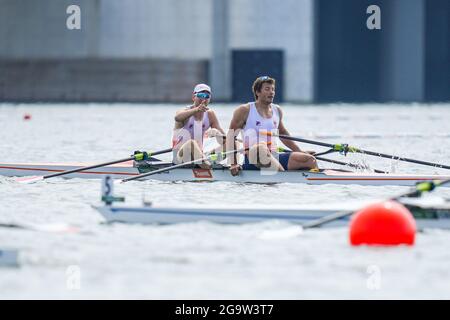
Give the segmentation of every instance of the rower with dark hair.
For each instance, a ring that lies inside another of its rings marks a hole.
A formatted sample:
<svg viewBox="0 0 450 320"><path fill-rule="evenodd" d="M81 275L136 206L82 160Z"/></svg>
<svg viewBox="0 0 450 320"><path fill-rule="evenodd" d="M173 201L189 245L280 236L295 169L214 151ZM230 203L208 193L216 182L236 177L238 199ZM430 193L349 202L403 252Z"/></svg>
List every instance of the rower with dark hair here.
<svg viewBox="0 0 450 320"><path fill-rule="evenodd" d="M304 169L317 169L317 163L312 151L302 151L293 140L279 139L293 152L285 153L277 153L274 141L266 135L263 140L264 132L270 132L278 130L279 135L290 135L283 123L283 113L281 107L273 103L275 95L275 79L265 76L256 78L253 84L252 89L256 101L241 105L235 110L231 121L227 138L227 150L232 150L237 148L233 144L234 139L239 132L243 131L244 148L248 149L244 158L244 164L242 168L237 164L237 157L230 156L230 170L233 175L237 175L240 169L249 170L257 170L264 167L269 167L277 171Z"/></svg>

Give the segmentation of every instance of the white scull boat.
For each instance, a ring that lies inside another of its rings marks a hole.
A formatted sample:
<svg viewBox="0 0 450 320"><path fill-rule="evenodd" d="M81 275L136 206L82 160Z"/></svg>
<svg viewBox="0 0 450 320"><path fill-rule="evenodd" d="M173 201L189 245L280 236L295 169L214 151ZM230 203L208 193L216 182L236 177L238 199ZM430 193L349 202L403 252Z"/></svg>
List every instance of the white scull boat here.
<svg viewBox="0 0 450 320"><path fill-rule="evenodd" d="M108 223L115 222L146 224L168 224L204 221L227 224L255 223L270 220L278 220L303 224L341 212L355 212L377 200L355 201L334 204L328 204L292 207L254 207L232 207L228 206L223 208L211 207L158 207L144 202L144 207L115 206L113 202L123 202L125 198L114 196L114 184L110 177L106 177L102 184L102 200L106 205L93 207L99 211ZM425 202L420 198L400 198L400 202L407 206L415 218L420 228L450 228L450 202L441 198L433 198L438 200ZM325 224L327 226L343 226L349 223L349 214Z"/></svg>
<svg viewBox="0 0 450 320"><path fill-rule="evenodd" d="M254 170L244 170L237 176L232 176L227 167L216 165L212 170L196 168L179 168L146 177L142 180L148 179L166 181L222 181L244 183L284 183L329 184L388 185L411 186L424 181L450 179L450 176L442 175L387 174L356 172L333 169L323 169L319 171L310 171L302 170L278 172L273 172ZM117 179L122 179L134 176L171 165L171 163L157 161L147 163L143 166L136 167L130 162L102 167L70 174L63 176L67 178L82 178L93 179L108 176ZM90 165L85 163L50 164L46 163L0 163L0 175L9 177L40 176L64 171Z"/></svg>
<svg viewBox="0 0 450 320"><path fill-rule="evenodd" d="M205 221L223 224L233 224L256 223L271 220L276 220L304 224L338 212L356 211L363 206L347 206L334 209L330 206L328 208L317 206L290 208L205 208L193 207L189 208L149 207L131 207L106 205L104 206L95 207L109 223L115 222L145 224L166 224L185 223L201 221ZM430 228L450 229L450 206L441 207L411 206L407 205L415 218L419 229ZM323 225L329 227L346 226L350 219L348 216Z"/></svg>

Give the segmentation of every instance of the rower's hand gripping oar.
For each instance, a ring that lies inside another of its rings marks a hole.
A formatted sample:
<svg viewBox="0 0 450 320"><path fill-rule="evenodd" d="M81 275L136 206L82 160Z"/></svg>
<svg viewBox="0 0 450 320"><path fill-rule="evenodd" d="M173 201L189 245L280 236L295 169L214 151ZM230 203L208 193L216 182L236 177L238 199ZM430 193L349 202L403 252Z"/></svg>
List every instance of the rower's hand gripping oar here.
<svg viewBox="0 0 450 320"><path fill-rule="evenodd" d="M429 192L433 190L437 187L450 183L450 179L445 180L441 180L429 181L422 182L417 184L413 190L403 194L394 197L387 200L397 200L403 197L420 197L424 193ZM304 229L318 227L326 223L334 221L354 214L354 211L338 212L333 214L329 215L302 225L301 227Z"/></svg>
<svg viewBox="0 0 450 320"><path fill-rule="evenodd" d="M167 153L172 151L172 148L166 149L154 152L138 152L129 157L117 160L102 163L89 166L83 167L78 168L43 176L25 177L16 179L16 181L23 183L29 183L36 182L42 180L74 173L110 165L128 161L133 160L139 161L144 160L151 156Z"/></svg>
<svg viewBox="0 0 450 320"><path fill-rule="evenodd" d="M271 132L264 132L260 131L260 135L270 136L274 136L278 137L282 139L290 140L315 145L331 148L330 152L339 152L345 155L350 152L353 153L358 153L381 157L385 158L418 164L435 167L439 168L450 169L450 166L431 162L413 159L402 157L376 152L361 149L351 146L347 144L332 144L311 140L295 137L284 135L275 134Z"/></svg>
<svg viewBox="0 0 450 320"><path fill-rule="evenodd" d="M204 161L210 160L214 161L218 159L219 155L222 155L223 159L228 154L243 152L247 150L248 150L248 148L244 148L242 149L235 150L219 153L221 154L211 154L202 158L195 160L178 164L164 168L145 173L132 177L124 179L121 181L122 183L134 180L136 180L149 176L160 173L169 171L175 169L180 168L194 164L200 163Z"/></svg>

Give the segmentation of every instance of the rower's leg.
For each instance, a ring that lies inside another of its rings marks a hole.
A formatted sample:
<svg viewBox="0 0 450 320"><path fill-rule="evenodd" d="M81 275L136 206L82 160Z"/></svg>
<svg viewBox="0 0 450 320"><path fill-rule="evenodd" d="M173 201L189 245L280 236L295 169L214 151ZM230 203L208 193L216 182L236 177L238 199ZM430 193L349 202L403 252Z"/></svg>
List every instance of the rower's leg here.
<svg viewBox="0 0 450 320"><path fill-rule="evenodd" d="M196 159L194 160L200 159L205 157L205 156L201 148L197 142L198 141L192 140L191 139L192 143L191 154L192 159ZM198 164L202 169L211 169L211 164L208 160L204 160L203 162Z"/></svg>
<svg viewBox="0 0 450 320"><path fill-rule="evenodd" d="M191 139L186 142L181 146L177 156L178 156L178 160L182 163L191 161L203 158L204 156L203 152L198 144L195 140ZM204 163L199 164L200 167L206 169L211 169L211 164L207 161L202 162Z"/></svg>
<svg viewBox="0 0 450 320"><path fill-rule="evenodd" d="M283 167L279 162L272 154L270 150L265 143L259 143L250 148L248 152L249 163L255 165L260 168L272 168L276 171L284 171Z"/></svg>
<svg viewBox="0 0 450 320"><path fill-rule="evenodd" d="M318 169L317 161L316 161L315 157L309 154L301 152L291 152L290 155L288 162L288 170L309 169Z"/></svg>

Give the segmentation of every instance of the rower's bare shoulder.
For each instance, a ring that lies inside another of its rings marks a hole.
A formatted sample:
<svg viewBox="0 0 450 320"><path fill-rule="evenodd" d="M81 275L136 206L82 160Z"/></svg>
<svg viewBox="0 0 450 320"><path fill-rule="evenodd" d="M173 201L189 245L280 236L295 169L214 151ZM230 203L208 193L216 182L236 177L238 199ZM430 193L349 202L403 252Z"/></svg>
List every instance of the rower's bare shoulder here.
<svg viewBox="0 0 450 320"><path fill-rule="evenodd" d="M243 104L239 106L234 110L232 119L230 125L230 129L234 129L243 128L244 126L249 113L249 104Z"/></svg>
<svg viewBox="0 0 450 320"><path fill-rule="evenodd" d="M283 113L282 109L279 105L275 104L272 105L277 109L280 116L281 118L283 114Z"/></svg>
<svg viewBox="0 0 450 320"><path fill-rule="evenodd" d="M243 104L237 107L235 111L234 110L234 114L240 116L245 116L245 118L248 114L250 109L250 104L246 103L248 104Z"/></svg>
<svg viewBox="0 0 450 320"><path fill-rule="evenodd" d="M277 104L272 104L272 107L273 105L276 109L277 107L277 111L278 109L281 113L282 109L281 106Z"/></svg>

